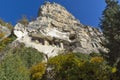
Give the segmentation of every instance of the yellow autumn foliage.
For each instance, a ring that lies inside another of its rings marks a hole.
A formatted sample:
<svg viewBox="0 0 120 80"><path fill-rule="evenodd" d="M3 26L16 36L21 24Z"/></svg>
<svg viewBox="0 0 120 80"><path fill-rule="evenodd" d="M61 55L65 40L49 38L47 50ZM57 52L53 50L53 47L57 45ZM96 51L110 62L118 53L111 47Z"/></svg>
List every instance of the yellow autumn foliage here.
<svg viewBox="0 0 120 80"><path fill-rule="evenodd" d="M13 40L10 38L7 38L3 39L0 43L0 51L9 43Z"/></svg>
<svg viewBox="0 0 120 80"><path fill-rule="evenodd" d="M92 63L102 63L104 61L103 57L92 57L90 61Z"/></svg>
<svg viewBox="0 0 120 80"><path fill-rule="evenodd" d="M113 67L111 71L112 73L116 73L117 72L117 68L115 67Z"/></svg>
<svg viewBox="0 0 120 80"><path fill-rule="evenodd" d="M4 33L0 33L0 38L4 37Z"/></svg>
<svg viewBox="0 0 120 80"><path fill-rule="evenodd" d="M47 64L43 63L39 63L35 65L33 65L30 69L30 71L32 79L37 80L42 78L43 74L45 74L46 66L45 65Z"/></svg>

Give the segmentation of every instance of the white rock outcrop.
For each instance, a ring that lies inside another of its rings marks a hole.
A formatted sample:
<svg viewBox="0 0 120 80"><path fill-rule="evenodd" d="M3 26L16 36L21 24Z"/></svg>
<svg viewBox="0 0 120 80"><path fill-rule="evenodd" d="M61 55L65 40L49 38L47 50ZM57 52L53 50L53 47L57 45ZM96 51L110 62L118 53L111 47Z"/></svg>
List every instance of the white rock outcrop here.
<svg viewBox="0 0 120 80"><path fill-rule="evenodd" d="M62 47L60 47L49 45L45 42L48 42L46 40L40 41L37 42L38 39L41 39L39 38L35 40L32 40L32 39L31 35L30 37L28 33L30 33L29 28L28 28L23 25L19 23L14 27L14 34L15 34L17 38L16 41L18 41L25 44L27 48L28 47L31 47L36 49L41 52L42 52L48 56L48 57L52 57L58 55L57 53L59 53L59 51L63 50ZM42 32L41 33L41 34L47 37L48 35L52 35L53 34L46 33L46 34ZM56 34L53 32L54 33L52 37Z"/></svg>
<svg viewBox="0 0 120 80"><path fill-rule="evenodd" d="M28 31L27 33L25 26L19 23L14 27L14 31L13 31L17 38L19 39L27 35L28 35Z"/></svg>
<svg viewBox="0 0 120 80"><path fill-rule="evenodd" d="M27 46L32 47L44 53L50 57L56 56L59 52L60 51L64 50L76 52L85 53L89 54L90 53L94 52L99 53L99 49L103 50L104 49L105 49L101 44L104 39L102 32L101 32L97 29L89 26L85 26L81 24L78 20L63 7L60 5L56 3L50 3L48 2L41 6L41 7L39 10L38 16L36 20L31 22L26 26L23 25L19 23L14 27L14 33L17 37L17 39L18 41L23 43Z"/></svg>

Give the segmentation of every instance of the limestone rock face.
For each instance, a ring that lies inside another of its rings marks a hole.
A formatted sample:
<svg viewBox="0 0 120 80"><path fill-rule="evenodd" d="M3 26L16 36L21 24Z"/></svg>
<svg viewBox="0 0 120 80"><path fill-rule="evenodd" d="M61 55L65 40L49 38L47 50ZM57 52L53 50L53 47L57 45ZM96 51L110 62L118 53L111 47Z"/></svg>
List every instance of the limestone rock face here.
<svg viewBox="0 0 120 80"><path fill-rule="evenodd" d="M17 38L21 38L28 34L28 32L26 30L25 26L19 23L15 25L17 26L14 27L14 34L15 34Z"/></svg>
<svg viewBox="0 0 120 80"><path fill-rule="evenodd" d="M11 32L7 27L0 25L0 35L1 33L0 41L1 41L9 36L10 36ZM3 35L3 36L2 37L2 35Z"/></svg>
<svg viewBox="0 0 120 80"><path fill-rule="evenodd" d="M59 52L60 51L64 50L76 52L85 53L89 54L90 53L94 52L99 53L99 49L103 50L104 49L105 49L101 44L104 39L102 32L101 32L96 28L91 27L89 26L85 26L80 23L77 19L63 7L60 5L56 3L50 3L48 2L46 3L40 7L37 19L34 21L28 23L27 27L26 27L19 23L14 27L14 33L18 38L17 40L26 44L26 46L32 47L35 48L41 52L45 53L49 57L57 55Z"/></svg>

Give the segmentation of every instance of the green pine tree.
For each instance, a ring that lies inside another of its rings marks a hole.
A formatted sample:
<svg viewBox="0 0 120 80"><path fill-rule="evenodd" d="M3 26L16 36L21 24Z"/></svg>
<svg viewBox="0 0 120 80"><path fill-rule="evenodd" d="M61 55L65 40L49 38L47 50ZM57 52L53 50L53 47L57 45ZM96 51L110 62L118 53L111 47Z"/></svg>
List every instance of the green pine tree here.
<svg viewBox="0 0 120 80"><path fill-rule="evenodd" d="M106 4L107 4L105 10L104 9L103 14L101 19L101 23L100 25L102 29L106 39L106 42L104 44L105 47L109 49L109 53L107 55L106 53L106 58L112 66L117 66L120 71L120 5L119 5L117 0L105 0Z"/></svg>

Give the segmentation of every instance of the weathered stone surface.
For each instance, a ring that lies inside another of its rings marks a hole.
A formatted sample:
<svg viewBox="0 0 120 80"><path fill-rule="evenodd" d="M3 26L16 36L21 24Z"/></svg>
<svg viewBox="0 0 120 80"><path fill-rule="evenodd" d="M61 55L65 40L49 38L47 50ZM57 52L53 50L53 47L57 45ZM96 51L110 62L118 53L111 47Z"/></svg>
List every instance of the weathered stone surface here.
<svg viewBox="0 0 120 80"><path fill-rule="evenodd" d="M19 23L15 25L17 26L14 27L14 31L13 31L17 38L21 38L28 34L28 32L26 30L25 26Z"/></svg>
<svg viewBox="0 0 120 80"><path fill-rule="evenodd" d="M42 6L41 7L39 10L38 16L36 20L29 23L27 27L25 27L19 23L14 27L14 33L18 38L17 40L26 44L26 46L32 47L35 48L40 51L48 55L49 57L57 55L59 51L64 50L72 51L75 52L79 52L88 54L94 52L99 53L99 49L106 49L102 47L101 44L104 39L102 32L101 32L97 29L89 26L85 26L81 24L78 20L63 7L60 5L56 3L51 3L47 2ZM33 42L36 40L37 40L37 43ZM39 44L38 42L39 40Z"/></svg>

